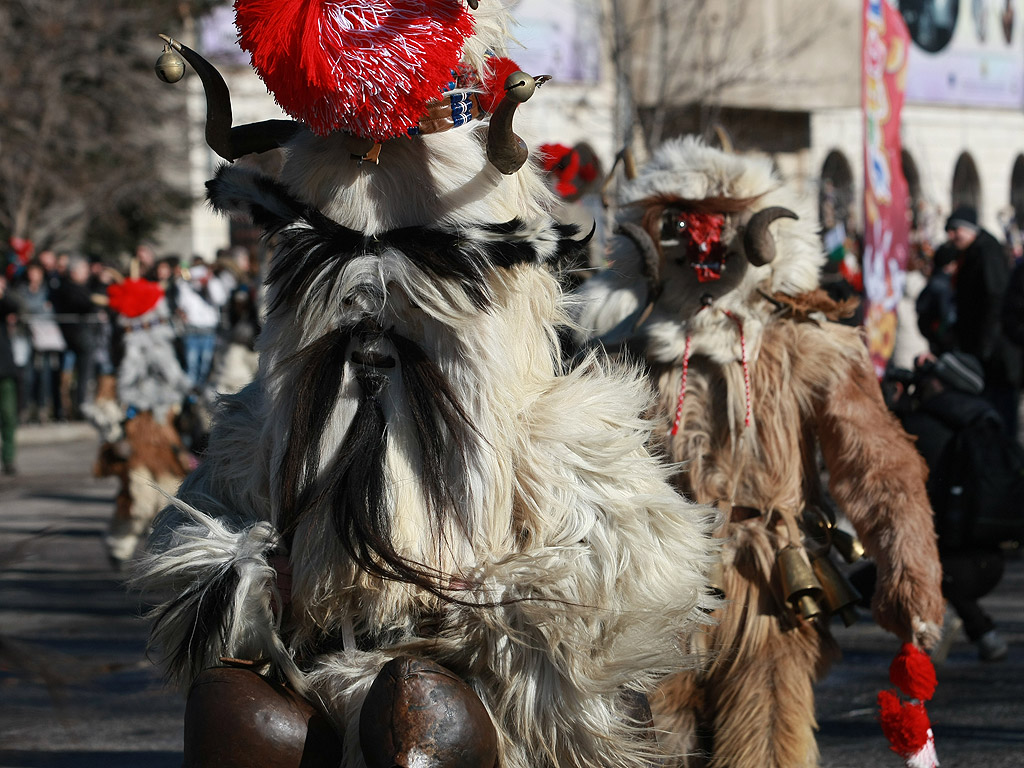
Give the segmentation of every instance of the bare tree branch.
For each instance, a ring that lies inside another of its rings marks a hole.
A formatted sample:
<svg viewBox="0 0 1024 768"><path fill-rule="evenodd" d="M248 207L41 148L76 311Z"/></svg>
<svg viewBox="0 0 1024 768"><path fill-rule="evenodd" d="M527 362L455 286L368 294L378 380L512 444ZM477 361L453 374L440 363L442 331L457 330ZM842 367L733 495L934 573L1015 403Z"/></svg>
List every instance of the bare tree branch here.
<svg viewBox="0 0 1024 768"><path fill-rule="evenodd" d="M124 216L115 204L125 188L137 193L141 184L147 184L152 194L167 200L161 211L170 217L181 200L160 178L160 126L174 119L181 93L170 94L153 75L152 66L160 49L155 32L177 28L179 13L191 11L191 3L177 7L153 0L8 0L0 5L0 177L0 235L5 239L14 236L30 239L39 247L81 248L87 232L98 222Z"/></svg>

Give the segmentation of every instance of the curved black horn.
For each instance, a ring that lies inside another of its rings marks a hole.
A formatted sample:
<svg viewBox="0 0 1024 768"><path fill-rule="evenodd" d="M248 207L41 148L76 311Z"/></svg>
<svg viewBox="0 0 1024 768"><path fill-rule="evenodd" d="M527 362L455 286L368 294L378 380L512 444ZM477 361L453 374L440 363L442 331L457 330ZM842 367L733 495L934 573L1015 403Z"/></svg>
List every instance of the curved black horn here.
<svg viewBox="0 0 1024 768"><path fill-rule="evenodd" d="M798 219L797 214L784 207L774 206L759 211L752 215L746 226L743 237L745 251L748 261L755 266L760 266L770 263L775 257L775 241L768 229L771 223L780 218Z"/></svg>
<svg viewBox="0 0 1024 768"><path fill-rule="evenodd" d="M247 154L262 152L277 148L291 139L301 127L301 122L286 120L269 120L232 127L232 111L229 91L225 82L216 68L195 51L166 35L160 34L161 38L187 61L199 76L203 84L207 102L207 113L205 136L208 145L222 158L233 161Z"/></svg>
<svg viewBox="0 0 1024 768"><path fill-rule="evenodd" d="M621 222L618 226L618 232L634 243L640 252L642 259L642 269L647 282L650 301L654 301L660 292L661 287L660 272L661 255L653 239L644 227L630 222Z"/></svg>
<svg viewBox="0 0 1024 768"><path fill-rule="evenodd" d="M535 78L518 70L507 77L504 85L505 95L492 115L488 129L487 144L487 160L504 175L511 175L521 168L528 158L528 149L525 143L512 129L513 116L518 105L527 101L534 93L538 87L551 78L547 75L540 75Z"/></svg>

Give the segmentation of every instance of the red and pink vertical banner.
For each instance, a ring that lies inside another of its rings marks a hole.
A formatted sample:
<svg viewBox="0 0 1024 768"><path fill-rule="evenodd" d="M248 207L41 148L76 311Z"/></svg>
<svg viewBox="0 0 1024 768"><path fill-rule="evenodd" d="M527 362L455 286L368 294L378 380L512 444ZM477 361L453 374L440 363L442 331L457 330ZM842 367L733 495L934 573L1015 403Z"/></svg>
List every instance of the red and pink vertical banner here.
<svg viewBox="0 0 1024 768"><path fill-rule="evenodd" d="M910 36L902 16L887 0L863 0L862 72L862 107L864 118L864 235L863 263L865 324L869 351L877 374L881 378L894 349L897 319L896 308L903 293L909 248L907 210L908 187L902 170L900 128L900 117L905 91L908 49Z"/></svg>

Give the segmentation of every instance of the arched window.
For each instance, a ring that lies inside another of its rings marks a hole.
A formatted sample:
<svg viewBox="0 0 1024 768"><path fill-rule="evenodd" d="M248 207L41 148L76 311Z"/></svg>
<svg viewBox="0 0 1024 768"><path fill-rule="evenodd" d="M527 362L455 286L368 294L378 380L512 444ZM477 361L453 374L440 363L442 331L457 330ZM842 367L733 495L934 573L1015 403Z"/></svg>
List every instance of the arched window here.
<svg viewBox="0 0 1024 768"><path fill-rule="evenodd" d="M1024 155L1018 155L1015 160L1012 170L1010 184L1010 204L1013 209L1014 220L1020 229L1024 229Z"/></svg>
<svg viewBox="0 0 1024 768"><path fill-rule="evenodd" d="M951 200L951 210L960 205L967 205L973 207L980 215L981 203L980 181L976 166L969 153L964 152L959 157L956 163L953 176Z"/></svg>
<svg viewBox="0 0 1024 768"><path fill-rule="evenodd" d="M901 160L902 170L907 183L908 191L908 221L911 231L917 231L924 225L922 214L925 203L922 194L920 176L916 163L910 153L904 149L901 153Z"/></svg>

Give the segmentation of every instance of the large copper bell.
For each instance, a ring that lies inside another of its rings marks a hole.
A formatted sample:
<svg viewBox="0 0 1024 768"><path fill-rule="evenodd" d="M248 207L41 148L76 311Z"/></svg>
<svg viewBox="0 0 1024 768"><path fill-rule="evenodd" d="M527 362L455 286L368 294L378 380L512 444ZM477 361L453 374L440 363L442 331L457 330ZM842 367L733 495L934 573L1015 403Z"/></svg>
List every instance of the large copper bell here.
<svg viewBox="0 0 1024 768"><path fill-rule="evenodd" d="M859 619L855 606L861 599L861 595L845 576L835 565L831 559L827 556L812 558L811 564L813 572L822 586L824 604L831 614L839 614L845 626L850 627Z"/></svg>
<svg viewBox="0 0 1024 768"><path fill-rule="evenodd" d="M165 83L175 83L181 80L185 73L185 64L183 59L172 49L170 45L165 45L162 53L159 57L154 67L157 77Z"/></svg>
<svg viewBox="0 0 1024 768"><path fill-rule="evenodd" d="M803 549L794 545L789 545L780 550L776 558L779 569L783 591L787 600L798 614L809 621L823 613L819 602L823 594L822 587L815 575Z"/></svg>
<svg viewBox="0 0 1024 768"><path fill-rule="evenodd" d="M855 562L865 555L865 551L863 545L857 537L840 528L836 527L831 530L831 537L832 543L835 548L841 555L847 563L851 563Z"/></svg>
<svg viewBox="0 0 1024 768"><path fill-rule="evenodd" d="M339 765L344 754L343 745L326 717L309 703L287 688L265 679L250 668L218 667L205 670L196 679L189 692L185 710L183 764L184 768L316 768L333 768Z"/></svg>

